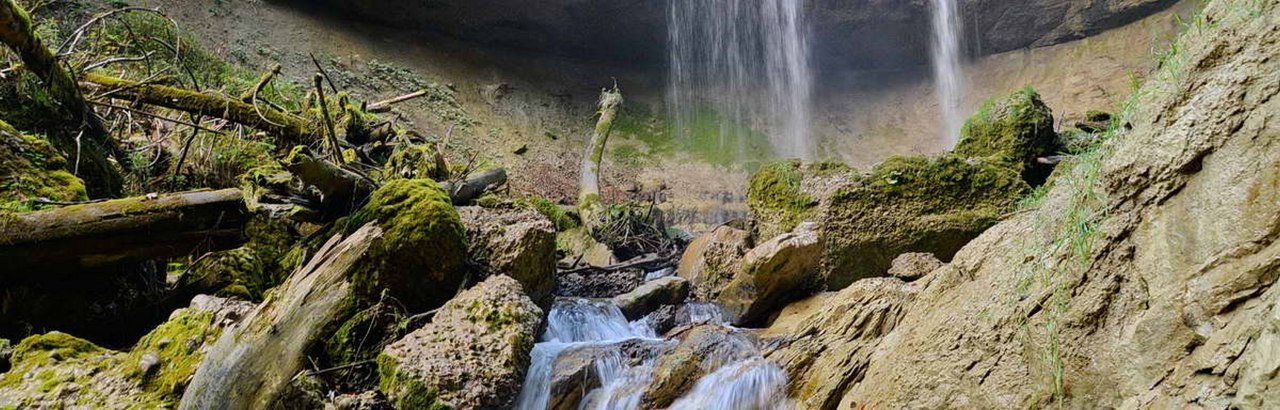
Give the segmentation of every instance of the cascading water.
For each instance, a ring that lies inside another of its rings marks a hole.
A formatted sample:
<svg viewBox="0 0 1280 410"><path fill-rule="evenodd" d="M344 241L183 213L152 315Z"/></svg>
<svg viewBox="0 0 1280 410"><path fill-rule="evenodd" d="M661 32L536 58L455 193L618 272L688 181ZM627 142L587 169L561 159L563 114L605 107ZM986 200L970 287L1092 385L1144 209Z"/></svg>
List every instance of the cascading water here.
<svg viewBox="0 0 1280 410"><path fill-rule="evenodd" d="M965 86L962 58L962 31L957 0L932 0L933 9L932 22L933 39L931 48L933 69L937 96L939 100L939 107L942 114L943 135L946 140L954 144L958 138L963 119L961 111L961 107Z"/></svg>
<svg viewBox="0 0 1280 410"><path fill-rule="evenodd" d="M690 137L699 123L718 122L720 148L745 152L749 130L765 131L774 153L782 156L809 159L815 154L809 131L812 79L800 0L682 0L670 2L669 23L670 72L668 93L678 136Z"/></svg>
<svg viewBox="0 0 1280 410"><path fill-rule="evenodd" d="M655 378L655 367L664 346L670 348L675 342L658 339L646 318L629 323L617 306L610 302L581 299L563 299L553 305L542 340L532 350L532 361L518 400L517 408L524 410L544 410L551 405L552 378L564 364L558 359L579 349L587 350L600 386L584 393L577 408L599 410L624 410L640 408L645 390ZM692 389L672 404L672 409L784 409L792 407L786 395L787 376L779 366L763 358L752 340L734 331L734 336L711 352L704 363L712 367L711 371L699 380ZM715 326L725 326L719 307L713 304L692 302L684 305L689 323L700 323ZM625 342L641 340L644 352L638 362L626 360L620 346Z"/></svg>

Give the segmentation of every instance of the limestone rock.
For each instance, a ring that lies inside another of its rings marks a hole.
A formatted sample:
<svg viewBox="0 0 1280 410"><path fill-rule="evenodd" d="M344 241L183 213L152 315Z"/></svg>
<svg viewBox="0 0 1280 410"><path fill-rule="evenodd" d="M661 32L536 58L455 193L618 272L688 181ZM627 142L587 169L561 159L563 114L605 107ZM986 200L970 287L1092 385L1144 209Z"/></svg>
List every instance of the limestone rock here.
<svg viewBox="0 0 1280 410"><path fill-rule="evenodd" d="M585 394L600 386L602 376L597 370L597 362L604 360L615 360L623 366L637 366L657 357L673 347L673 343L648 339L629 339L624 341L606 344L587 344L561 352L553 367L548 408L556 410L567 410L579 408Z"/></svg>
<svg viewBox="0 0 1280 410"><path fill-rule="evenodd" d="M87 406L95 408L147 408L172 407L177 401L192 374L214 340L252 307L250 303L199 295L190 307L174 311L168 320L141 338L133 348L126 352L117 352L99 347L88 341L60 332L54 332L28 337L12 349L11 369L0 377L0 407L29 408L60 408L66 406Z"/></svg>
<svg viewBox="0 0 1280 410"><path fill-rule="evenodd" d="M430 323L386 347L377 359L380 378L380 389L397 408L509 408L519 393L523 375L530 363L530 354L541 322L542 312L524 293L519 283L513 279L500 275L489 278L445 304L435 315Z"/></svg>
<svg viewBox="0 0 1280 410"><path fill-rule="evenodd" d="M555 283L555 253L556 228L549 219L536 211L527 209L519 210L493 209L474 207L458 208L463 225L467 227L468 251L472 259L480 263L485 275L503 274L518 280L531 298L541 306L549 306Z"/></svg>
<svg viewBox="0 0 1280 410"><path fill-rule="evenodd" d="M892 265L888 271L888 275L897 278L908 281L918 279L928 274L944 264L930 253L904 253L893 260Z"/></svg>
<svg viewBox="0 0 1280 410"><path fill-rule="evenodd" d="M793 232L780 235L762 243L743 256L739 269L730 283L718 297L717 302L723 307L725 318L736 326L758 323L799 293L810 288L815 278L822 249L817 227L811 223L803 223Z"/></svg>
<svg viewBox="0 0 1280 410"><path fill-rule="evenodd" d="M679 335L680 341L678 345L660 358L655 366L654 379L646 388L641 400L643 408L666 408L681 395L690 390L701 377L727 364L759 354L755 346L756 339L747 332L713 324L704 324L687 329Z"/></svg>
<svg viewBox="0 0 1280 410"><path fill-rule="evenodd" d="M750 232L726 225L722 225L690 242L678 265L677 274L690 282L693 295L700 300L714 300L733 277L738 261L753 247Z"/></svg>
<svg viewBox="0 0 1280 410"><path fill-rule="evenodd" d="M630 292L613 297L613 301L622 311L629 320L635 320L657 309L661 306L676 304L684 301L689 296L689 282L681 277L668 276L646 282Z"/></svg>

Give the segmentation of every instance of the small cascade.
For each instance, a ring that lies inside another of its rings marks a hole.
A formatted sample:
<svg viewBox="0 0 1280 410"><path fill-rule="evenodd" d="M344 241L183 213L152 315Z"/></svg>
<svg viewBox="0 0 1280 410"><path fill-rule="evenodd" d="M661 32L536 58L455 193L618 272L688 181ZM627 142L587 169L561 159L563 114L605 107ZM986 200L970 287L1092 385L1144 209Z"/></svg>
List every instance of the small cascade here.
<svg viewBox="0 0 1280 410"><path fill-rule="evenodd" d="M609 301L582 299L561 299L554 304L548 317L548 326L532 353L532 362L518 400L517 408L527 410L545 410L551 402L552 380L559 367L568 366L561 357L587 357L600 386L583 394L579 409L623 410L640 408L644 393L655 378L655 368L663 353L674 347L675 341L660 339L650 324L650 315L629 323L618 307ZM719 306L711 303L689 302L680 306L681 324L722 326L731 330L729 338L704 353L704 364L713 370L702 377L691 390L673 404L674 409L730 408L735 409L786 409L792 406L786 395L787 375L780 367L764 358L754 340L746 332L730 327L724 320ZM671 274L651 272L654 278Z"/></svg>
<svg viewBox="0 0 1280 410"><path fill-rule="evenodd" d="M942 117L943 126L942 131L944 139L953 145L957 140L964 120L961 105L965 90L965 77L963 71L962 55L963 51L960 11L957 0L931 0L933 5L932 22L933 39L931 49L936 92Z"/></svg>
<svg viewBox="0 0 1280 410"><path fill-rule="evenodd" d="M749 146L748 139L752 131L766 133L774 153L786 157L810 159L815 155L809 128L813 77L800 0L686 0L670 2L669 23L670 70L669 75L669 102L674 114L677 136L696 139L709 121L719 132L719 149L738 150L740 158Z"/></svg>

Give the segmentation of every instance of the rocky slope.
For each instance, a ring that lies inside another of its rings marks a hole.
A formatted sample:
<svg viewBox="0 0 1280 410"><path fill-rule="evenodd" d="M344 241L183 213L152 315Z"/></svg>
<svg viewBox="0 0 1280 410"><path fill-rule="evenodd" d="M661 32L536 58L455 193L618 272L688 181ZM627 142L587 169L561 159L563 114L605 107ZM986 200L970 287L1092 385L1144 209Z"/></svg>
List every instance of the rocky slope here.
<svg viewBox="0 0 1280 410"><path fill-rule="evenodd" d="M1280 109L1280 27L1280 8L1275 1L1211 1L1162 62L1162 69L1144 86L1107 143L1072 160L1055 174L1050 191L1009 220L996 225L957 253L954 260L913 283L872 279L786 312L775 324L787 344L768 356L784 363L792 375L792 392L804 408L893 408L1038 407L1203 408L1264 408L1280 399L1279 362L1274 354L1280 347L1280 294L1273 285L1280 273Z"/></svg>

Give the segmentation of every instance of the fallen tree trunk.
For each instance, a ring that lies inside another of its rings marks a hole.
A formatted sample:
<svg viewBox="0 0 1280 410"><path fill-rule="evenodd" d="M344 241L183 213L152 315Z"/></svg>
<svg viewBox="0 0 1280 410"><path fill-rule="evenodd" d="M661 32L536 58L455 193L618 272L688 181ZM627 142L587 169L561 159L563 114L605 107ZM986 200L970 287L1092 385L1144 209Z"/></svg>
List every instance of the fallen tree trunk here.
<svg viewBox="0 0 1280 410"><path fill-rule="evenodd" d="M89 86L101 89L105 97L138 102L203 115L225 119L246 126L264 131L282 138L282 146L291 146L309 143L312 135L318 133L318 127L302 118L267 107L255 106L233 98L160 85L142 83L88 72L83 79Z"/></svg>
<svg viewBox="0 0 1280 410"><path fill-rule="evenodd" d="M21 59L25 68L39 77L55 100L69 111L74 120L79 123L88 138L75 137L73 133L52 133L51 142L77 164L76 169L82 168L90 183L88 189L99 197L117 195L124 181L119 173L106 161L109 156L114 157L123 166L127 166L127 160L118 144L113 140L100 119L83 97L73 77L59 62L55 55L48 50L33 30L33 25L27 12L11 0L0 0L0 41L15 51ZM77 161L80 156L84 161Z"/></svg>
<svg viewBox="0 0 1280 410"><path fill-rule="evenodd" d="M456 205L460 205L470 203L492 189L506 183L507 181L507 175L504 169L491 169L476 174L456 185L451 182L445 182L442 185L450 195L452 202Z"/></svg>
<svg viewBox="0 0 1280 410"><path fill-rule="evenodd" d="M598 119L591 138L583 158L580 179L580 190L578 198L578 207L583 223L590 232L599 222L604 210L599 184L599 173L605 147L612 127L612 123L623 100L621 93L615 84L612 90L603 90L600 97L599 104Z"/></svg>
<svg viewBox="0 0 1280 410"><path fill-rule="evenodd" d="M21 279L17 275L54 272L65 273L157 258L187 255L202 251L225 249L240 245L242 227L246 217L239 189L225 189L216 191L198 191L79 204L51 210L21 214L0 216L0 280Z"/></svg>
<svg viewBox="0 0 1280 410"><path fill-rule="evenodd" d="M359 201L367 197L376 187L371 181L355 173L329 162L314 157L305 152L304 147L299 146L282 162L285 168L305 183L314 187L321 192L321 202L327 206L336 206L345 211L359 205Z"/></svg>

